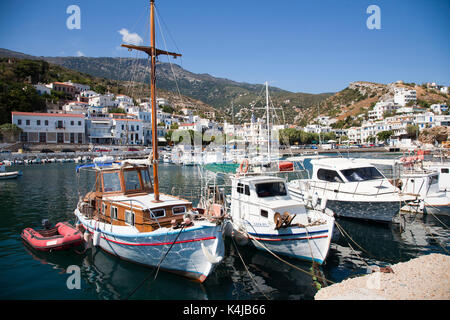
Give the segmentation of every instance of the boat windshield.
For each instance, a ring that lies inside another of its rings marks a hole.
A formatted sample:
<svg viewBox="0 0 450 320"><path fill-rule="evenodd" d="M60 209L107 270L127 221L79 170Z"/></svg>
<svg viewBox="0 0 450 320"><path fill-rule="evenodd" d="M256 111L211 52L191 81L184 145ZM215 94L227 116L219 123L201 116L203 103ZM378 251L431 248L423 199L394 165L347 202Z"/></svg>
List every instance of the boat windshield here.
<svg viewBox="0 0 450 320"><path fill-rule="evenodd" d="M141 186L139 178L138 170L126 170L125 172L124 170L124 175L125 187L126 191L137 190L141 189Z"/></svg>
<svg viewBox="0 0 450 320"><path fill-rule="evenodd" d="M143 169L145 170L141 170L141 174L143 183L144 184L144 188L152 188L152 184L150 178L149 173L147 169Z"/></svg>
<svg viewBox="0 0 450 320"><path fill-rule="evenodd" d="M120 183L119 174L118 172L107 172L103 173L103 191L106 192L114 192L121 191L121 187Z"/></svg>
<svg viewBox="0 0 450 320"><path fill-rule="evenodd" d="M264 198L263 197L283 196L287 195L286 188L284 182L271 182L267 183L264 183L256 184L256 190L258 197Z"/></svg>
<svg viewBox="0 0 450 320"><path fill-rule="evenodd" d="M374 167L364 167L362 168L357 168L342 170L341 171L344 176L349 182L362 181L366 181L378 179L382 179L383 177L381 173Z"/></svg>

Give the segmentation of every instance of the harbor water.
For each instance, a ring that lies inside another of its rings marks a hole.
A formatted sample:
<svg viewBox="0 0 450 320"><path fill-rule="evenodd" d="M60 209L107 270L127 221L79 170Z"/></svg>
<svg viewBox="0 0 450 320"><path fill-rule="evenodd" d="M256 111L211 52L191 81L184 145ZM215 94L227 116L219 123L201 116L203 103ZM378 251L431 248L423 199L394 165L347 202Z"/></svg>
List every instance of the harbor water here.
<svg viewBox="0 0 450 320"><path fill-rule="evenodd" d="M38 165L16 165L13 170L22 170L23 176L16 179L0 181L0 299L125 299L154 270L122 260L96 248L81 253L73 249L66 251L41 253L27 247L21 239L20 234L25 227L40 229L42 219L48 219L53 223L64 221L75 222L73 212L78 200L78 184L93 183L91 178L82 176L77 180L74 163L54 163ZM317 284L308 273L311 269L311 263L285 258L289 262L306 271L302 272L289 266L266 252L260 251L249 245L238 247L239 255L231 240L226 238L226 255L223 261L202 285L173 274L160 271L155 281L152 277L133 294L131 299L181 299L235 300L248 299L312 299L317 291ZM336 227L326 263L319 268L327 279L335 282L366 273L368 265L385 265L406 261L412 258L431 253L449 254L450 231L442 224L450 225L450 217L425 215L407 214L403 220L404 228L403 232L395 225L381 225L341 219L336 220L354 242L340 234ZM196 204L200 194L202 173L194 166L165 165L159 166L161 191L186 197ZM68 288L71 266L79 266L81 278L80 288ZM240 254L249 270L241 262Z"/></svg>

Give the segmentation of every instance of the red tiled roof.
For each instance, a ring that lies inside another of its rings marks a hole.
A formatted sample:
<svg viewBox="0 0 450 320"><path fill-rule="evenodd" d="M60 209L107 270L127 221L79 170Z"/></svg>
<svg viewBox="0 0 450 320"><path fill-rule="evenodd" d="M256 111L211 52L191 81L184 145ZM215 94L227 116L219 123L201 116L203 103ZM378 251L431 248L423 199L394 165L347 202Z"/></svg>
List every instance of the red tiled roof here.
<svg viewBox="0 0 450 320"><path fill-rule="evenodd" d="M84 115L76 114L70 114L52 113L46 113L22 112L12 111L11 114L14 115L34 116L41 116L60 117L71 117L84 118Z"/></svg>

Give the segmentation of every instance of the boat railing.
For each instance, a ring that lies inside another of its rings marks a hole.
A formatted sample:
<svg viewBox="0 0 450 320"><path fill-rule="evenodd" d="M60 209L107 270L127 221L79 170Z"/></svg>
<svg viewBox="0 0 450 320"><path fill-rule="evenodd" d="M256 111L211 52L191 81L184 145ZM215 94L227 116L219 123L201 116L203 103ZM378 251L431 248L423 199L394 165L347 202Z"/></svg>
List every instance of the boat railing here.
<svg viewBox="0 0 450 320"><path fill-rule="evenodd" d="M398 194L400 193L396 190L387 192L380 193L380 188L377 188L378 190L376 194L364 193L358 192L359 182L358 183L354 191L348 191L340 190L340 187L341 183L338 183L338 189L332 189L328 187L328 182L326 181L311 181L311 183L310 188L306 187L309 185L304 185L302 180L300 184L299 183L299 188L304 190L315 189L323 190L324 194L327 191L337 193L346 194L350 194L354 196L370 196L374 197L391 194ZM380 186L381 186L384 180L382 180Z"/></svg>

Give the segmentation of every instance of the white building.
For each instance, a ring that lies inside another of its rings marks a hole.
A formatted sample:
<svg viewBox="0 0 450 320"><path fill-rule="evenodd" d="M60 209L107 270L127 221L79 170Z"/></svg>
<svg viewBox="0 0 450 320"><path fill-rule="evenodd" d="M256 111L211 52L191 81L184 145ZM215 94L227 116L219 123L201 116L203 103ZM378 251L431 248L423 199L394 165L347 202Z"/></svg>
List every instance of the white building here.
<svg viewBox="0 0 450 320"><path fill-rule="evenodd" d="M62 109L64 113L84 114L87 114L88 112L88 104L84 102L75 101L71 101L63 105Z"/></svg>
<svg viewBox="0 0 450 320"><path fill-rule="evenodd" d="M447 105L443 104L434 104L430 106L430 108L434 113L438 114L442 114L442 112L448 111L448 109Z"/></svg>
<svg viewBox="0 0 450 320"><path fill-rule="evenodd" d="M394 91L394 103L400 106L404 106L408 103L412 101L416 102L417 100L416 90L408 90L404 88L395 88Z"/></svg>
<svg viewBox="0 0 450 320"><path fill-rule="evenodd" d="M376 103L373 109L374 110L369 111L368 114L369 120L381 120L385 117L383 115L388 112L389 113L393 113L397 110L398 106L395 105L393 101L381 101Z"/></svg>
<svg viewBox="0 0 450 320"><path fill-rule="evenodd" d="M142 121L138 119L130 119L124 118L120 119L115 117L112 121L113 122L112 129L112 134L114 138L116 144L120 144L143 145L145 141L144 132L144 126Z"/></svg>
<svg viewBox="0 0 450 320"><path fill-rule="evenodd" d="M90 90L90 87L91 86L82 84L74 83L70 80L66 82L64 82L65 84L74 86L77 90L78 92L82 92L85 91Z"/></svg>
<svg viewBox="0 0 450 320"><path fill-rule="evenodd" d="M47 94L50 95L51 93L51 89L44 84L36 84L34 86L39 95Z"/></svg>
<svg viewBox="0 0 450 320"><path fill-rule="evenodd" d="M76 114L41 113L21 112L12 111L12 122L23 130L20 137L20 141L34 143L75 143L80 144L85 142L85 119L84 115Z"/></svg>
<svg viewBox="0 0 450 320"><path fill-rule="evenodd" d="M92 96L89 97L89 105L95 106L110 107L118 107L118 102L114 100L114 95L110 93L108 93L103 95L99 94Z"/></svg>

